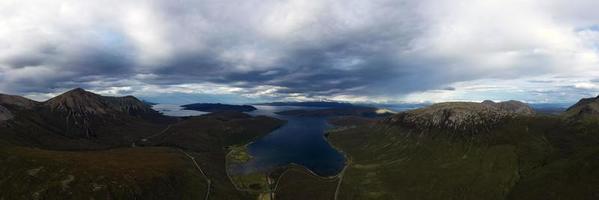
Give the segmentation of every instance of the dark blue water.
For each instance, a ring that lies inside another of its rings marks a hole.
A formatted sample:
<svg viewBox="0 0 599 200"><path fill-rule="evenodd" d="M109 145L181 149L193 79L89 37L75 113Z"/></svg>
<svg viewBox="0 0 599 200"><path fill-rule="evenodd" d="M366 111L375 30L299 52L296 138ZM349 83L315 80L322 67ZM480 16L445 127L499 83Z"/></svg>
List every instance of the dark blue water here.
<svg viewBox="0 0 599 200"><path fill-rule="evenodd" d="M282 119L287 120L287 123L278 129L259 139L248 146L249 151L254 159L243 165L235 167L234 171L241 172L268 171L280 166L284 166L293 163L304 166L321 176L329 176L336 175L343 168L345 161L344 157L327 142L324 137L325 130L331 127L327 123L326 118L314 117L293 117L276 115L274 112L292 108L288 107L257 106L258 110L250 114L257 115L266 115Z"/></svg>

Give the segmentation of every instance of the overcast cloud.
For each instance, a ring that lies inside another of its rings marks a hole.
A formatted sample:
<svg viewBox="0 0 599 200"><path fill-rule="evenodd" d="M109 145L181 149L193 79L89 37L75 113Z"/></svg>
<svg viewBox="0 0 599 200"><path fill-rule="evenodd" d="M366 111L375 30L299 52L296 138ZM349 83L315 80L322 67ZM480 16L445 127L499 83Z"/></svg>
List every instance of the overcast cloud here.
<svg viewBox="0 0 599 200"><path fill-rule="evenodd" d="M599 24L599 0L424 0L420 1L382 0L307 1L253 0L240 1L218 0L141 1L41 0L2 0L0 4L0 92L27 95L39 100L74 87L81 87L105 94L149 97L170 94L222 97L224 101L300 100L323 99L350 101L405 102L494 99L498 100L517 99L532 102L567 102L599 93Z"/></svg>

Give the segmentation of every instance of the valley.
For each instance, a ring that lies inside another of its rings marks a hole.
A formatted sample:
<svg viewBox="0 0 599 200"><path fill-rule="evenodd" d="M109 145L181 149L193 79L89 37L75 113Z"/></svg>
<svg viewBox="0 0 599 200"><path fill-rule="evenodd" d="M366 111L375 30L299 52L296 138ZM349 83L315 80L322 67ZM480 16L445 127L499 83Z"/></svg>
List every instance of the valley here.
<svg viewBox="0 0 599 200"><path fill-rule="evenodd" d="M163 115L134 97L105 97L80 89L75 89L44 102L38 102L15 96L1 95L2 117L0 124L0 189L0 199L240 199L349 199L585 199L598 196L599 178L598 170L599 118L599 98L585 98L559 115L536 114L528 105L516 101L471 103L465 102L447 102L397 113L370 107L327 104L334 107L319 107L317 103L306 103L302 106L280 103L272 105L255 105L256 110L244 112L221 110L196 116L174 117Z"/></svg>

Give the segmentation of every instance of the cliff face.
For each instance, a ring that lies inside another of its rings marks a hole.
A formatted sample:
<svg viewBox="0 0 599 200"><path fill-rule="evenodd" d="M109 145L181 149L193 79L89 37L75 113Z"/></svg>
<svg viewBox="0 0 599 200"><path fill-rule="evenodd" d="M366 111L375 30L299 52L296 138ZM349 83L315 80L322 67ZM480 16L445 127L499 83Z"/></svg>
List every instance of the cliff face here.
<svg viewBox="0 0 599 200"><path fill-rule="evenodd" d="M435 128L462 131L475 132L493 127L503 120L517 116L524 116L533 115L534 111L524 103L512 101L508 102L495 103L488 100L483 103L461 102L452 102L435 104L425 108L399 113L388 119L388 123L418 128Z"/></svg>

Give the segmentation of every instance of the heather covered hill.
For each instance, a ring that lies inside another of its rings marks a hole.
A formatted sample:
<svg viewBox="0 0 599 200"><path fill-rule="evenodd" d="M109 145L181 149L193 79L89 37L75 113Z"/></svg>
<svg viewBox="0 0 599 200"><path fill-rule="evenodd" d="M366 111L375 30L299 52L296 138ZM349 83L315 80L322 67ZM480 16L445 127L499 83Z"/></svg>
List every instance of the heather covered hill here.
<svg viewBox="0 0 599 200"><path fill-rule="evenodd" d="M274 193L275 199L292 200L302 200L306 199L315 200L330 200L334 199L339 179L338 177L320 177L314 174L304 167L292 165L288 168L279 176Z"/></svg>
<svg viewBox="0 0 599 200"><path fill-rule="evenodd" d="M246 145L283 125L285 121L263 116L254 116L234 111L216 112L201 116L178 118L162 116L134 97L105 97L78 88L44 102L39 103L14 96L5 96L0 104L0 178L0 192L0 199L78 199L92 197L98 199L199 199L245 199L266 198L272 194L277 199L446 199L586 199L598 196L599 179L597 156L599 152L599 113L594 111L598 98L583 99L561 116L536 115L528 105L517 101L472 103L460 102L439 103L423 108L397 113L384 112L368 107L355 107L289 111L293 115L308 117L329 117L330 123L338 127L325 134L329 142L347 157L347 165L338 175L326 178L317 176L305 168L296 166L282 167L278 172L270 174L269 192L262 193L240 190L231 182L226 169L227 156L234 148Z"/></svg>
<svg viewBox="0 0 599 200"><path fill-rule="evenodd" d="M279 127L283 121L267 117L255 117L237 112L214 113L199 117L177 118L163 116L135 97L105 97L80 89L75 89L42 103L34 103L32 107L22 106L11 110L2 108L2 117L6 119L0 125L0 177L6 177L0 184L0 191L11 191L0 193L0 199L80 199L85 198L108 199L197 199L209 197L215 199L244 199L253 198L252 194L236 190L227 177L224 166L228 146L245 144ZM26 105L5 100L0 106L9 105ZM20 102L25 98L9 98Z"/></svg>
<svg viewBox="0 0 599 200"><path fill-rule="evenodd" d="M3 106L9 107L25 109L30 109L40 104L41 103L26 98L24 97L12 95L0 94L0 105L5 105Z"/></svg>
<svg viewBox="0 0 599 200"><path fill-rule="evenodd" d="M344 127L329 133L328 137L332 144L345 153L351 162L344 174L339 191L339 199L587 199L599 195L596 189L599 185L599 174L595 173L599 166L593 157L599 153L599 120L592 123L575 124L556 116L536 116L528 114L519 114L512 109L504 110L475 103L447 103L398 114L386 120L351 128Z"/></svg>
<svg viewBox="0 0 599 200"><path fill-rule="evenodd" d="M255 199L254 194L243 191L238 191L231 182L227 175L225 167L225 158L230 146L240 145L244 145L252 141L258 137L261 137L282 125L284 121L263 116L253 117L249 115L237 112L220 112L202 116L190 117L178 123L174 124L161 134L150 137L140 142L139 145L162 146L171 146L180 148L192 152L201 167L205 172L212 182L213 190L212 199Z"/></svg>
<svg viewBox="0 0 599 200"><path fill-rule="evenodd" d="M133 96L115 97L102 96L91 92L86 91L80 88L77 88L43 102L43 105L52 111L66 113L73 117L82 117L92 115L115 115L120 114L132 116L149 117L153 115L158 117L158 112L151 109L151 107Z"/></svg>
<svg viewBox="0 0 599 200"><path fill-rule="evenodd" d="M400 113L389 118L387 121L392 124L399 124L405 126L423 129L431 129L431 128L473 132L483 130L490 129L508 119L520 116L530 116L534 115L534 111L525 104L515 101L496 103L490 101L486 101L482 103L466 102L450 102L434 104L430 106Z"/></svg>
<svg viewBox="0 0 599 200"><path fill-rule="evenodd" d="M53 151L7 145L3 144L0 148L0 176L4 178L0 182L0 198L5 199L136 199L203 199L207 191L205 177L196 169L188 158L175 149L159 147L155 148L136 148L116 149L100 151Z"/></svg>
<svg viewBox="0 0 599 200"><path fill-rule="evenodd" d="M148 106L134 97L106 97L77 88L43 102L38 103L19 96L2 95L2 104L12 107L12 120L7 122L7 126L2 128L4 132L0 137L17 144L52 149L99 149L128 146L133 142L139 139L159 132L177 119L164 116L153 110Z"/></svg>

